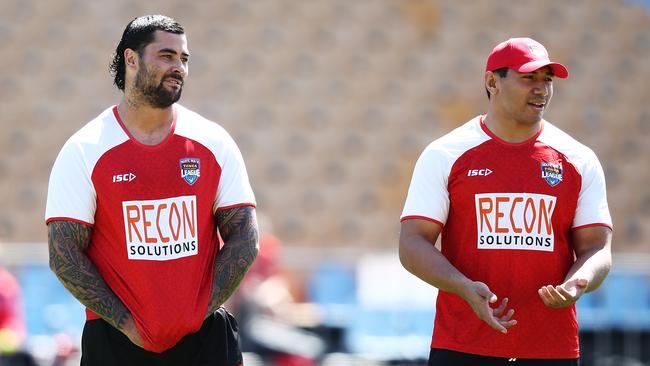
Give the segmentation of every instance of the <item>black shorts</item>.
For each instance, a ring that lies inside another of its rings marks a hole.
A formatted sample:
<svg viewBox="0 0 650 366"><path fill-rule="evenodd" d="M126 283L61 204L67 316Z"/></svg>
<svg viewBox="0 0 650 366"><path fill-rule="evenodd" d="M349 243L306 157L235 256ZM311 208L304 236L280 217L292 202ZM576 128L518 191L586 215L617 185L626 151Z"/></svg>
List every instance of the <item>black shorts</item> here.
<svg viewBox="0 0 650 366"><path fill-rule="evenodd" d="M430 352L428 366L579 366L579 359L514 359L495 357L483 356L459 352L443 349L432 348Z"/></svg>
<svg viewBox="0 0 650 366"><path fill-rule="evenodd" d="M82 353L81 366L237 366L242 365L242 356L238 340L238 329L236 321L230 313L221 308L215 312L213 316L206 319L198 332L185 336L172 348L161 353L149 352L135 345L122 333L102 319L87 321L82 334Z"/></svg>

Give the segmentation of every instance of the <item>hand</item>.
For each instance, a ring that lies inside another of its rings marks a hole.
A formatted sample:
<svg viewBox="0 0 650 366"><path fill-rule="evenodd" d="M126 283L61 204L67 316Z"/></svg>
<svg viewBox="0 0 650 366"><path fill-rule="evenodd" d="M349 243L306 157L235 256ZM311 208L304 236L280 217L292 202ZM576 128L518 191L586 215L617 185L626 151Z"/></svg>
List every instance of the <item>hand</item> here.
<svg viewBox="0 0 650 366"><path fill-rule="evenodd" d="M127 319L121 328L120 331L127 336L132 343L139 347L143 348L142 340L138 330L132 317L128 317Z"/></svg>
<svg viewBox="0 0 650 366"><path fill-rule="evenodd" d="M554 308L561 308L569 306L576 302L584 293L588 285L588 280L584 279L574 279L557 286L548 285L542 287L537 291L540 297L546 306Z"/></svg>
<svg viewBox="0 0 650 366"><path fill-rule="evenodd" d="M508 298L504 298L497 308L491 308L489 304L493 304L497 302L497 296L491 292L488 286L484 283L476 281L466 288L464 299L471 307L478 317L485 322L492 328L502 333L507 333L507 329L517 324L517 320L511 319L514 313L514 309L509 309L505 314L503 313L508 303Z"/></svg>

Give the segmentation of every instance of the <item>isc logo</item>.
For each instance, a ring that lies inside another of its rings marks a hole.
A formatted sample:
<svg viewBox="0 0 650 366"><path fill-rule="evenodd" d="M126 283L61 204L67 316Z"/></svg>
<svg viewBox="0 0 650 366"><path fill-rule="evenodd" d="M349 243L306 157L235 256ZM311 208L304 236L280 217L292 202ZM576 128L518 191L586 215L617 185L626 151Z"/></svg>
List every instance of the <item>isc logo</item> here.
<svg viewBox="0 0 650 366"><path fill-rule="evenodd" d="M114 175L112 180L114 183L121 182L129 182L133 181L136 177L137 176L132 173L124 173L126 174L122 174Z"/></svg>
<svg viewBox="0 0 650 366"><path fill-rule="evenodd" d="M468 176L486 176L490 175L493 171L487 168L483 168L485 169L472 169L468 170Z"/></svg>

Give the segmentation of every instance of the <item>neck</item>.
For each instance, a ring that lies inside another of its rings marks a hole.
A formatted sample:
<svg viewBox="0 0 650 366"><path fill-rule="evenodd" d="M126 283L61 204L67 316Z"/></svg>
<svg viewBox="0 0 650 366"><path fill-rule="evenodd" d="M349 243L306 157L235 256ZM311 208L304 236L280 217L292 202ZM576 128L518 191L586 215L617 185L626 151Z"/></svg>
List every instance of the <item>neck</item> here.
<svg viewBox="0 0 650 366"><path fill-rule="evenodd" d="M512 118L508 118L500 114L489 108L487 113L483 121L486 126L494 135L503 140L510 143L521 143L533 137L540 131L542 124L542 119L537 121L529 122L519 121Z"/></svg>
<svg viewBox="0 0 650 366"><path fill-rule="evenodd" d="M139 142L148 145L155 145L161 142L166 138L170 131L174 115L172 106L165 108L154 108L149 105L139 103L125 94L118 107L118 113L124 125L131 135Z"/></svg>

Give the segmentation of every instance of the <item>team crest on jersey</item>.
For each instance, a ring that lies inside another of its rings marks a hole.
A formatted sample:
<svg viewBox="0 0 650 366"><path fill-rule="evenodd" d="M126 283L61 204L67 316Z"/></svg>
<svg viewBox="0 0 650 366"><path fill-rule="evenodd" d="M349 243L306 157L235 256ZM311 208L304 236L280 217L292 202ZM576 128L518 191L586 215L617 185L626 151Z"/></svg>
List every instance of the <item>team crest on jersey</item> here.
<svg viewBox="0 0 650 366"><path fill-rule="evenodd" d="M185 158L180 160L180 164L181 176L189 185L193 185L197 181L200 176L200 159L196 158Z"/></svg>
<svg viewBox="0 0 650 366"><path fill-rule="evenodd" d="M541 162L541 177L552 187L558 185L563 179L562 170L562 166L561 162L557 163Z"/></svg>

